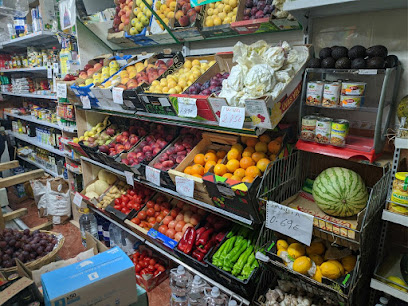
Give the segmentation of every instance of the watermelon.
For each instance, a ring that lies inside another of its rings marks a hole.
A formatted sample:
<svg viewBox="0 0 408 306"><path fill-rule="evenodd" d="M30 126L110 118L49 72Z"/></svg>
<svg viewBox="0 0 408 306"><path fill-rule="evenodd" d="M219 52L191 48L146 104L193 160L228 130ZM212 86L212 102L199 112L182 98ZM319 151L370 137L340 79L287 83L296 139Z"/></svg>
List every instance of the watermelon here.
<svg viewBox="0 0 408 306"><path fill-rule="evenodd" d="M332 167L334 168L329 168L320 173L314 182L312 192L314 199L316 203L322 211L329 215L339 217L348 217L353 216L360 212L366 206L368 199L368 193L364 182L360 175L353 171L342 167Z"/></svg>

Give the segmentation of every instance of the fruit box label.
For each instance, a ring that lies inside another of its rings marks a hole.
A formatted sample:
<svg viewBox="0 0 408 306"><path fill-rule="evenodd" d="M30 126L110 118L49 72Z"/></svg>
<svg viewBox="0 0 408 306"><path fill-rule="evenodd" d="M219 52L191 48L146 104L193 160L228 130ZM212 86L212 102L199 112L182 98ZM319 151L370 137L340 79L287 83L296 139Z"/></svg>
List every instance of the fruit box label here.
<svg viewBox="0 0 408 306"><path fill-rule="evenodd" d="M153 228L148 231L147 235L156 240L161 242L166 246L172 249L176 247L177 243L178 242L162 234Z"/></svg>

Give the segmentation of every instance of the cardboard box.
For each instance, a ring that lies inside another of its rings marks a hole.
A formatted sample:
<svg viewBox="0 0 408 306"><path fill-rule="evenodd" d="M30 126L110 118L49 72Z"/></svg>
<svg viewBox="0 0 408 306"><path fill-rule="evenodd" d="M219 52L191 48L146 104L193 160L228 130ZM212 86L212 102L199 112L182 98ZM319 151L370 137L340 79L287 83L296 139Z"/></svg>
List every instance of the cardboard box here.
<svg viewBox="0 0 408 306"><path fill-rule="evenodd" d="M37 287L32 280L26 277L23 277L13 282L7 282L0 286L0 292L1 290L0 299L0 305L27 305L33 302L43 301L41 295Z"/></svg>
<svg viewBox="0 0 408 306"><path fill-rule="evenodd" d="M107 39L108 40L118 45L123 49L135 48L139 46L125 36L125 31L115 32L112 28L108 30Z"/></svg>
<svg viewBox="0 0 408 306"><path fill-rule="evenodd" d="M65 305L69 304L76 305L115 305L120 304L125 306L137 301L136 282L134 272L134 265L127 255L118 246L99 254L89 259L43 274L41 278L44 295L45 305Z"/></svg>

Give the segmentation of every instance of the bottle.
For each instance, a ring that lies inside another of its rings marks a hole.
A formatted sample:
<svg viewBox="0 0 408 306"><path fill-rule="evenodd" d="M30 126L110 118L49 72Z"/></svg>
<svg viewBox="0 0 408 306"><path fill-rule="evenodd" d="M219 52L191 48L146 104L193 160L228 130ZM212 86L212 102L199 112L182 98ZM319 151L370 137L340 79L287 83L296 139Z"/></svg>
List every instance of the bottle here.
<svg viewBox="0 0 408 306"><path fill-rule="evenodd" d="M184 267L180 265L177 269L172 269L170 276L170 287L172 292L170 300L170 306L187 306L188 304L187 296L190 289L191 284L192 280L192 275L188 272L186 272Z"/></svg>
<svg viewBox="0 0 408 306"><path fill-rule="evenodd" d="M82 243L86 248L86 232L90 233L93 236L97 239L98 239L98 237L97 222L95 216L91 213L90 212L89 208L82 208L84 209L80 209L80 213L82 213L81 217L79 219L80 229L81 233Z"/></svg>
<svg viewBox="0 0 408 306"><path fill-rule="evenodd" d="M112 248L116 246L117 246L121 248L121 229L117 226L115 224L111 223L109 226L109 227L110 247Z"/></svg>
<svg viewBox="0 0 408 306"><path fill-rule="evenodd" d="M379 301L380 303L376 305L378 305L384 306L388 305L389 300L385 297L380 297Z"/></svg>
<svg viewBox="0 0 408 306"><path fill-rule="evenodd" d="M195 274L193 281L191 285L191 288L189 292L188 301L188 305L190 306L197 305L195 306L200 306L205 305L205 298L204 300L205 295L204 290L206 286L207 288L207 284L200 276L196 275Z"/></svg>
<svg viewBox="0 0 408 306"><path fill-rule="evenodd" d="M211 306L221 306L226 304L227 299L225 295L220 293L219 288L217 287L213 287L210 294L206 297L207 302L206 305Z"/></svg>
<svg viewBox="0 0 408 306"><path fill-rule="evenodd" d="M230 300L228 304L228 306L237 306L237 302L234 300Z"/></svg>

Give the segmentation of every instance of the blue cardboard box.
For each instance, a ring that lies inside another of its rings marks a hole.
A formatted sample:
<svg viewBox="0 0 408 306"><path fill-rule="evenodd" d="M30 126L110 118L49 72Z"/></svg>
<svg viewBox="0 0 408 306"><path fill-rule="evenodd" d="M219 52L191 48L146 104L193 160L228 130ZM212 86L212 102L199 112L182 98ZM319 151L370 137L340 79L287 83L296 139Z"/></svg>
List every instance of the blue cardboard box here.
<svg viewBox="0 0 408 306"><path fill-rule="evenodd" d="M41 277L45 305L61 306L72 305L129 305L137 301L136 281L133 263L129 258L118 246L88 259L44 274Z"/></svg>

